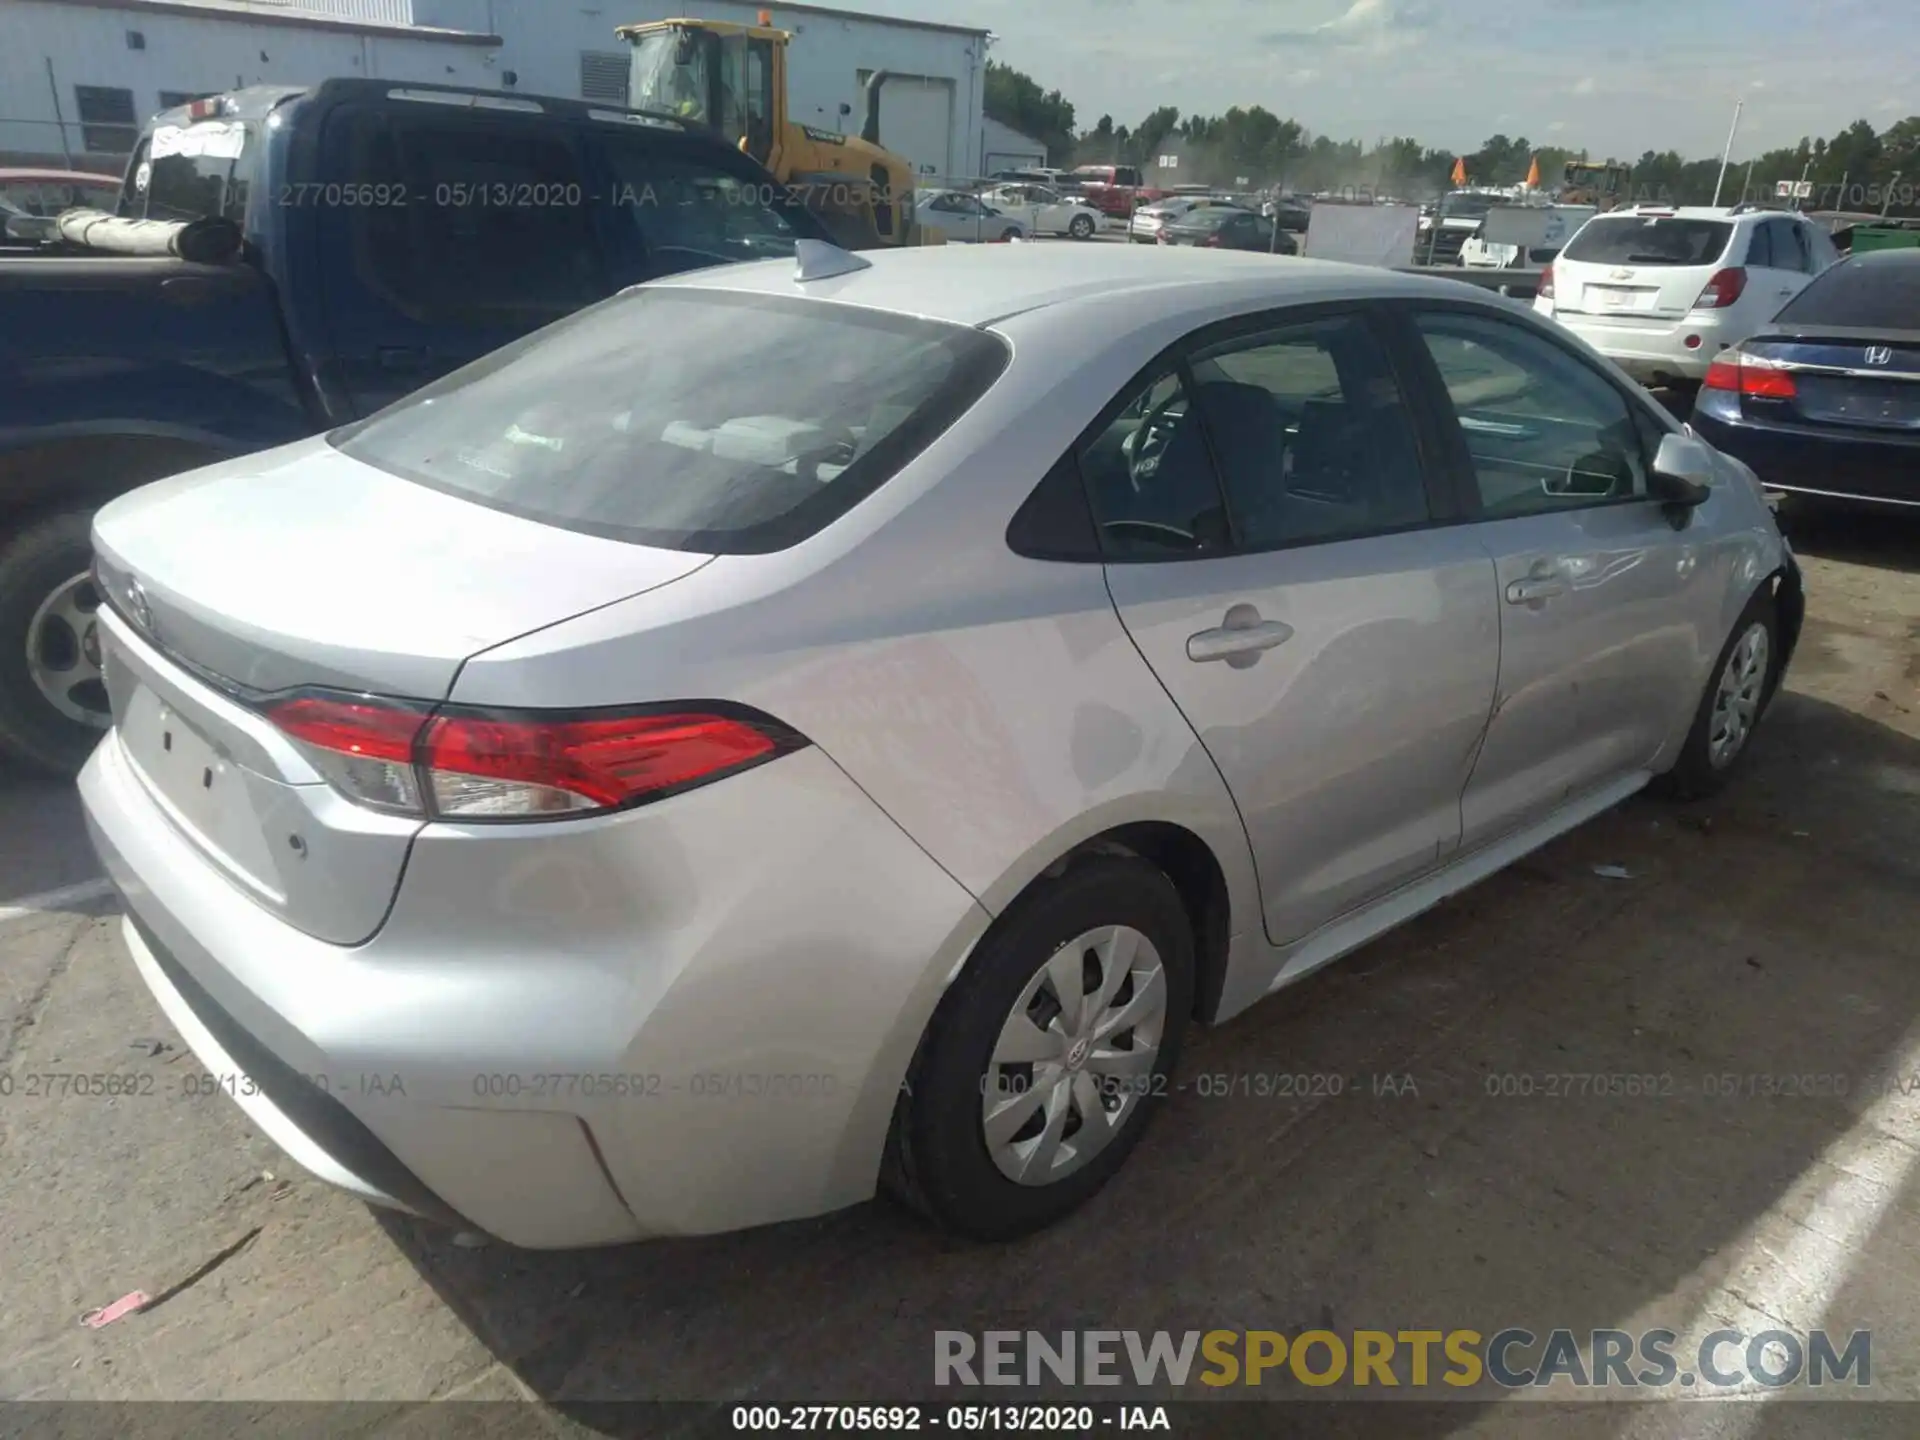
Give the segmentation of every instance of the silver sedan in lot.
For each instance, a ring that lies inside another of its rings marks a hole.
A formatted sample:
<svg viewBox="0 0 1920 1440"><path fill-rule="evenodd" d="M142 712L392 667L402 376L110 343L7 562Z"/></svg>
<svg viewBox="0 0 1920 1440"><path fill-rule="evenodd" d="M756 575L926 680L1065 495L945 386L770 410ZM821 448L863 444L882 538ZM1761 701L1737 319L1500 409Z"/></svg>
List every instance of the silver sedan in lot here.
<svg viewBox="0 0 1920 1440"><path fill-rule="evenodd" d="M1062 1217L1116 1174L1169 1089L1187 1026L1220 1021L1655 782L1684 797L1713 790L1738 766L1791 653L1803 610L1798 572L1749 470L1703 446L1579 341L1507 303L1439 280L1263 256L1045 247L910 250L859 259L805 244L800 258L695 273L634 289L538 333L343 431L150 485L104 508L95 534L113 725L80 780L94 840L124 899L132 963L201 1063L300 1164L356 1194L540 1248L722 1230L826 1212L888 1189L946 1227L1011 1237Z"/></svg>

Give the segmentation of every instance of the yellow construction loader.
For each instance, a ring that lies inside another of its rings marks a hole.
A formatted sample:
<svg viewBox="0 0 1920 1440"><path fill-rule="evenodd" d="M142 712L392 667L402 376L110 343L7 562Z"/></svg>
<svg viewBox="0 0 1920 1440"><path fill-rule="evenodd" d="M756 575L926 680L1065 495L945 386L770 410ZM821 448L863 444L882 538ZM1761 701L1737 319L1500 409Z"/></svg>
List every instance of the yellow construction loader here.
<svg viewBox="0 0 1920 1440"><path fill-rule="evenodd" d="M707 20L677 19L619 27L616 33L631 46L629 106L711 127L761 163L819 216L847 249L942 243L944 236L917 225L914 209L914 169L908 160L879 145L880 93L888 72L876 72L867 83L864 123L859 137L813 128L789 119L786 55L793 34L772 27L764 10L757 26Z"/></svg>
<svg viewBox="0 0 1920 1440"><path fill-rule="evenodd" d="M1602 213L1631 203L1631 170L1629 166L1609 160L1605 162L1568 161L1563 170L1563 186L1557 198L1559 203L1569 205L1594 205Z"/></svg>

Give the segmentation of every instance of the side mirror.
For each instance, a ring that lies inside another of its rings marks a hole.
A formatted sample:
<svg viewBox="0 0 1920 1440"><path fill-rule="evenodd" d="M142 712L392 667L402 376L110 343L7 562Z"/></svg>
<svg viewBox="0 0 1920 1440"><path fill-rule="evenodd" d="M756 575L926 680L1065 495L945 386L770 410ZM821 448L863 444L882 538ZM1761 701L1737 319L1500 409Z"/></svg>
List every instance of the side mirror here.
<svg viewBox="0 0 1920 1440"><path fill-rule="evenodd" d="M1707 444L1692 436L1668 432L1662 439L1654 459L1649 485L1652 496L1663 503L1691 508L1702 504L1709 498L1716 467L1713 454Z"/></svg>

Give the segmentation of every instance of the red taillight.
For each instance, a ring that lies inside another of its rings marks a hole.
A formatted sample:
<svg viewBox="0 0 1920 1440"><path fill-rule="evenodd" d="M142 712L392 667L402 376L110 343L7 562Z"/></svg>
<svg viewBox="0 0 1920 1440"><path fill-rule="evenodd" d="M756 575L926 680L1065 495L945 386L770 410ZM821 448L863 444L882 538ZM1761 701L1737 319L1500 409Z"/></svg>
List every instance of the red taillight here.
<svg viewBox="0 0 1920 1440"><path fill-rule="evenodd" d="M1718 271L1709 280L1692 308L1696 310L1709 309L1724 309L1738 301L1744 292L1748 278L1747 271L1741 267L1733 267Z"/></svg>
<svg viewBox="0 0 1920 1440"><path fill-rule="evenodd" d="M363 697L304 695L273 704L267 717L303 749L332 786L362 804L392 812L466 820L511 820L605 811L667 795L723 776L804 744L797 735L763 716L729 707L554 715L524 712L483 712L450 707L437 712Z"/></svg>
<svg viewBox="0 0 1920 1440"><path fill-rule="evenodd" d="M1779 368L1760 358L1735 350L1727 352L1712 363L1702 383L1706 389L1738 394L1744 397L1771 399L1794 399L1798 389L1791 372Z"/></svg>
<svg viewBox="0 0 1920 1440"><path fill-rule="evenodd" d="M1209 247L1220 248L1224 245L1223 237L1217 232L1208 237L1204 243Z"/></svg>
<svg viewBox="0 0 1920 1440"><path fill-rule="evenodd" d="M616 717L561 720L455 715L435 719L422 739L420 761L431 783L436 812L451 816L520 815L612 808L680 789L769 757L782 748L779 737L740 719L698 712L630 714Z"/></svg>
<svg viewBox="0 0 1920 1440"><path fill-rule="evenodd" d="M202 120L221 114L224 110L224 100L218 96L192 100L187 107L188 115L191 120Z"/></svg>
<svg viewBox="0 0 1920 1440"><path fill-rule="evenodd" d="M333 787L353 800L377 809L406 814L422 814L422 791L412 761L415 743L428 718L427 710L373 699L342 696L300 695L272 704L266 717L285 734L301 744L308 758Z"/></svg>
<svg viewBox="0 0 1920 1440"><path fill-rule="evenodd" d="M1549 263L1541 270L1538 282L1537 294L1538 298L1550 300L1554 299L1554 267Z"/></svg>

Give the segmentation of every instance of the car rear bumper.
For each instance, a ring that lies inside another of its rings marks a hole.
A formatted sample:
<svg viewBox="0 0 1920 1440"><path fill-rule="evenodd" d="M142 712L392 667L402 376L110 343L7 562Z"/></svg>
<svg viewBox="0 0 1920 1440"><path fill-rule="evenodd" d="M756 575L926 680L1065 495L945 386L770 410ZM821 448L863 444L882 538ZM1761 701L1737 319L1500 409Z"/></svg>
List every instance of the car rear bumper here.
<svg viewBox="0 0 1920 1440"><path fill-rule="evenodd" d="M1681 319L1628 320L1548 309L1552 317L1644 385L1677 380L1696 382L1703 380L1715 357L1740 337L1729 333L1718 316L1696 313ZM1699 344L1689 347L1687 337L1697 337ZM1541 309L1552 304L1542 301Z"/></svg>
<svg viewBox="0 0 1920 1440"><path fill-rule="evenodd" d="M1697 405L1689 422L1704 441L1748 464L1767 489L1903 508L1920 508L1920 441L1896 436L1849 436L1725 418Z"/></svg>
<svg viewBox="0 0 1920 1440"><path fill-rule="evenodd" d="M986 925L985 913L818 750L803 750L710 787L616 816L537 827L426 826L384 927L360 947L324 943L280 921L195 854L154 800L111 731L82 772L81 792L92 839L127 908L126 941L137 970L206 1073L265 1133L315 1176L372 1202L479 1229L521 1247L559 1248L734 1229L838 1209L872 1195L901 1078L945 981Z"/></svg>

